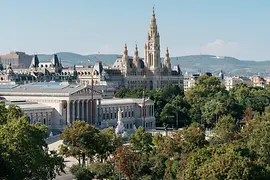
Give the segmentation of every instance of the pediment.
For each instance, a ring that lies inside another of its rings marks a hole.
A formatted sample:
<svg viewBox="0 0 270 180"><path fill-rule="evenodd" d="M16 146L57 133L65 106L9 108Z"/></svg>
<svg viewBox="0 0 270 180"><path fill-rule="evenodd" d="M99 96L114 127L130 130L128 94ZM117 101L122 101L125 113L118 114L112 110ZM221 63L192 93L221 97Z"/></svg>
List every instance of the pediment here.
<svg viewBox="0 0 270 180"><path fill-rule="evenodd" d="M70 94L73 96L90 96L91 94L91 88L87 87L84 88L79 90ZM100 95L100 93L98 93L98 92L94 90L93 93L93 95Z"/></svg>

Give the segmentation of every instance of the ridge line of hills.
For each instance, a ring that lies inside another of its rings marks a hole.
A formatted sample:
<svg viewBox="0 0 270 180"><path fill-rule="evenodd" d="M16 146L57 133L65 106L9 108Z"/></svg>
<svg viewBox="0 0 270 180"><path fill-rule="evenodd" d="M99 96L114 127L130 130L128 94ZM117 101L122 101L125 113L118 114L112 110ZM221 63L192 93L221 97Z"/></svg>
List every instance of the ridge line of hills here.
<svg viewBox="0 0 270 180"><path fill-rule="evenodd" d="M231 57L226 57L228 56L221 57L210 55L190 55L188 56L170 57L172 66L179 64L181 69L184 74L186 72L191 73L195 73L200 71L203 72L212 72L213 74L217 74L222 70L228 75L237 75L248 76L258 74L265 75L270 73L270 61L261 61L241 60ZM61 60L64 66L82 65L86 65L93 64L98 60L102 61L106 65L112 65L116 59L121 54L96 54L84 55L68 52L60 52L56 53ZM45 61L49 61L52 55L46 54L37 54L41 62ZM91 58L89 63L88 58Z"/></svg>

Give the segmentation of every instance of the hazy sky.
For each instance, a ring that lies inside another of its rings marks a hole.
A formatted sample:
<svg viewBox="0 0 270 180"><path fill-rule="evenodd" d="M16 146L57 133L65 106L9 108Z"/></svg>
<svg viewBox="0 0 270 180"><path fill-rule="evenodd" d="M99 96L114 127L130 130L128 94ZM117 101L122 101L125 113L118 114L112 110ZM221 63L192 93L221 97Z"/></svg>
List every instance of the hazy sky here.
<svg viewBox="0 0 270 180"><path fill-rule="evenodd" d="M143 54L143 46L147 36L153 5L155 4L156 17L161 38L161 55L163 56L168 45L171 56L177 56L199 54L212 54L222 56L226 55L242 59L255 60L270 60L270 1L268 0L190 0L157 0L0 0L0 54L4 54L15 50L24 51L28 53L40 53L71 52L83 54L88 54L100 52L101 54L110 53L122 53L125 41L128 46L129 54L133 56L133 49L137 41L141 57Z"/></svg>

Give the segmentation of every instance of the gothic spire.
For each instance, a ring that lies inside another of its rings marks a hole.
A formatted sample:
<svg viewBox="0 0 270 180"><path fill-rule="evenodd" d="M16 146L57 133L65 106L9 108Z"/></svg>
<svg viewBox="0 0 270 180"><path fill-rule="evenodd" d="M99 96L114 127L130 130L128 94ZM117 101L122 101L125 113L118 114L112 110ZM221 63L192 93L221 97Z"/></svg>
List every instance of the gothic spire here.
<svg viewBox="0 0 270 180"><path fill-rule="evenodd" d="M138 56L138 50L137 43L136 43L134 51L134 56Z"/></svg>
<svg viewBox="0 0 270 180"><path fill-rule="evenodd" d="M155 7L153 5L152 16L151 22L152 20L152 22L156 22L155 13Z"/></svg>
<svg viewBox="0 0 270 180"><path fill-rule="evenodd" d="M128 52L126 43L125 42L124 49L124 55L128 55Z"/></svg>
<svg viewBox="0 0 270 180"><path fill-rule="evenodd" d="M158 35L157 24L156 23L155 10L153 6L153 8L151 20L150 26L149 37L147 38L153 37L153 35L156 36Z"/></svg>
<svg viewBox="0 0 270 180"><path fill-rule="evenodd" d="M166 55L165 53L166 57L169 57L169 51L167 46L166 51Z"/></svg>

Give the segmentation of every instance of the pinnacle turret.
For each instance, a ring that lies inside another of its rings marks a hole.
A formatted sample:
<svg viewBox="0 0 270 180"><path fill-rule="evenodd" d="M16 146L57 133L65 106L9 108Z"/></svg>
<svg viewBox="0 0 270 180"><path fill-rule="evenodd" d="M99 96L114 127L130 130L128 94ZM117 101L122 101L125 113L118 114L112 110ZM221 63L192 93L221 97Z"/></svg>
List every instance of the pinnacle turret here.
<svg viewBox="0 0 270 180"><path fill-rule="evenodd" d="M138 56L138 48L136 43L134 51L134 56Z"/></svg>
<svg viewBox="0 0 270 180"><path fill-rule="evenodd" d="M126 43L125 42L124 49L124 55L128 55L128 52Z"/></svg>

